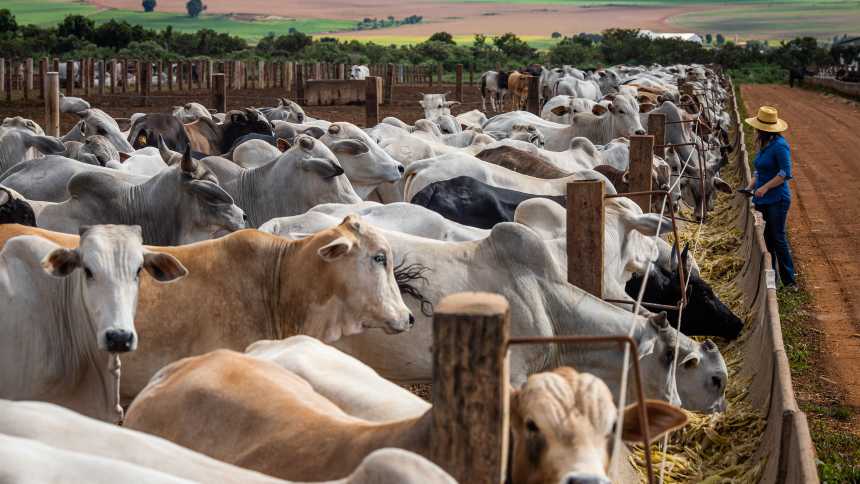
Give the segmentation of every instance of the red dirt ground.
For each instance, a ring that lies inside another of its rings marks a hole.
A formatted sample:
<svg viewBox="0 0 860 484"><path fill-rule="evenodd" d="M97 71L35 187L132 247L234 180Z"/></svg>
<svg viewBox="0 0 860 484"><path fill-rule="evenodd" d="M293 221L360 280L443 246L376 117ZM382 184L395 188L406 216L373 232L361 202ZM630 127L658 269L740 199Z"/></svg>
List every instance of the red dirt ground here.
<svg viewBox="0 0 860 484"><path fill-rule="evenodd" d="M846 404L860 410L860 251L860 202L860 137L857 130L860 125L860 110L854 102L816 92L774 85L744 85L741 92L749 113L753 113L761 105L768 104L778 108L780 116L789 123L790 128L785 135L792 147L794 179L791 183L794 198L789 215L789 233L796 263L813 298L813 313L810 321L822 334L825 381L836 382Z"/></svg>
<svg viewBox="0 0 860 484"><path fill-rule="evenodd" d="M290 18L314 18L356 20L366 17L386 17L390 15L399 19L412 15L422 15L425 20L422 24L392 28L348 33L350 37L409 36L428 36L434 32L445 31L455 35L471 35L475 33L498 34L513 32L519 35L548 37L554 31L565 33L598 32L608 28L639 28L657 31L678 31L678 27L668 23L668 18L687 12L714 9L714 5L655 7L623 6L589 7L552 4L507 4L449 3L436 0L421 0L406 2L398 0L329 0L316 2L303 0L244 0L240 3L233 0L206 0L207 12L213 14L245 13ZM89 0L91 4L104 7L136 10L140 8L140 0ZM158 11L169 12L185 12L185 0L159 0Z"/></svg>

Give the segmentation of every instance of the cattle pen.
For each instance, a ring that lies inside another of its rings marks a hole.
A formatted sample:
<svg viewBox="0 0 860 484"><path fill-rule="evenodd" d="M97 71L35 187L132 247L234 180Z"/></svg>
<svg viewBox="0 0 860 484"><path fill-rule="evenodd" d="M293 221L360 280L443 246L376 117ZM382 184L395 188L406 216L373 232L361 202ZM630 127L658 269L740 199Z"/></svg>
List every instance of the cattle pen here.
<svg viewBox="0 0 860 484"><path fill-rule="evenodd" d="M818 482L815 458L805 415L797 406L782 338L774 274L764 240L762 219L744 195L720 198L707 226L678 219L671 240L679 251L683 242L691 242L703 277L715 285L718 293L746 322L741 338L723 347L729 369L728 412L709 415L691 415L691 425L670 435L663 445L653 441L647 454L639 444L623 449L613 461L612 482ZM441 69L388 65L370 67L372 76L365 80L347 80L344 64L307 64L197 61L164 65L133 60L103 61L82 60L79 64L69 62L66 72L81 72L65 78L67 95L83 95L121 119L139 110L164 110L193 98L223 113L231 107L258 106L285 95L303 104L312 99L307 112L319 117L336 118L371 128L385 115L395 115L411 123L420 116L415 107L421 91L454 91L463 111L481 106L474 85L471 69L467 81L461 65L454 75L455 83L442 83L446 76ZM488 294L451 295L437 306L434 318L432 402L435 410L431 440L431 458L460 482L504 482L508 458L507 356L510 344L563 344L559 341L510 337L508 303L500 296ZM582 182L569 185L567 212L568 222L567 241L568 259L569 281L602 298L602 283L597 276L602 267L603 202L608 197L600 186ZM64 83L44 59L38 71L31 60L1 62L7 75L0 77L6 104L0 104L0 114L45 118L50 134L57 135L72 126L71 117L60 118L56 93ZM631 139L632 192L625 193L645 209L666 191L653 190L645 159L667 147L665 117L649 125L648 134ZM724 170L735 185L747 185L751 177L749 159L731 79L723 78L730 95L731 163ZM122 80L117 86L104 80L119 69L141 74L143 81L131 87ZM620 335L622 341L585 341L606 348L635 347ZM634 368L630 379L639 379Z"/></svg>

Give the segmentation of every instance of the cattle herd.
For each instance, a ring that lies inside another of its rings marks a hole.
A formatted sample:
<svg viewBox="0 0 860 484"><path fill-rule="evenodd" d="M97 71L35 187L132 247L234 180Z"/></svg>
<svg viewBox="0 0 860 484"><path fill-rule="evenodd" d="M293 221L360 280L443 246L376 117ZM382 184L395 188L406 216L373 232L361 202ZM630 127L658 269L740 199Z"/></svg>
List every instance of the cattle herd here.
<svg viewBox="0 0 860 484"><path fill-rule="evenodd" d="M685 410L708 413L724 411L728 369L716 344L703 336L737 339L744 324L714 294L686 249L680 255L662 235L671 230L670 212L686 207L703 223L718 191L732 191L718 175L729 150L726 88L720 75L704 65L620 66L587 73L572 67L530 67L540 79L541 116L518 110L492 115L476 110L453 115L445 94L426 94L414 104L425 116L411 126L393 117L369 128L308 116L297 102L282 98L272 107L215 113L193 101L166 113L141 113L119 121L80 98L62 97L61 110L80 119L61 139L46 135L38 123L17 116L4 119L0 135L0 399L0 482L239 482L446 483L454 480L428 458L433 406L399 385L431 383L433 306L449 294L474 291L496 293L508 299L512 336L631 335L637 344L652 438L686 424ZM511 416L510 480L514 483L607 483L611 441L623 384L620 353L517 345L510 354ZM652 113L665 114L666 155L652 157L652 184L665 192L646 213L628 197L607 198L605 208L603 275L606 302L567 282L566 187L573 180L603 180L608 194L627 192L631 136L644 134ZM523 95L520 75L490 71L481 76L480 91L494 112L503 108L508 91L516 110ZM645 301L674 306L685 289L688 302L676 330L678 314L630 310L644 283ZM623 438L639 439L636 403L624 409ZM687 272L687 288L679 286L678 271ZM366 67L353 66L353 77L366 76Z"/></svg>

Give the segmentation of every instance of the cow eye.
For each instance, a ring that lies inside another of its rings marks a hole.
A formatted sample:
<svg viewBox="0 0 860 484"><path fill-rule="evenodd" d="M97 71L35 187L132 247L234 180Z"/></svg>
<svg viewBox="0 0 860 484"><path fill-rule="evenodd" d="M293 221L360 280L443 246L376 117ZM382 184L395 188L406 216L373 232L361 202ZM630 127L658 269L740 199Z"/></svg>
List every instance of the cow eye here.
<svg viewBox="0 0 860 484"><path fill-rule="evenodd" d="M387 256L383 253L379 253L373 256L373 260L374 262L382 265L385 266L387 265Z"/></svg>
<svg viewBox="0 0 860 484"><path fill-rule="evenodd" d="M89 268L85 267L84 270L86 278L86 279L91 280L94 278L92 271Z"/></svg>
<svg viewBox="0 0 860 484"><path fill-rule="evenodd" d="M538 427L534 421L530 419L529 418L526 422L526 429L530 432L534 433L538 433L539 432L539 428Z"/></svg>

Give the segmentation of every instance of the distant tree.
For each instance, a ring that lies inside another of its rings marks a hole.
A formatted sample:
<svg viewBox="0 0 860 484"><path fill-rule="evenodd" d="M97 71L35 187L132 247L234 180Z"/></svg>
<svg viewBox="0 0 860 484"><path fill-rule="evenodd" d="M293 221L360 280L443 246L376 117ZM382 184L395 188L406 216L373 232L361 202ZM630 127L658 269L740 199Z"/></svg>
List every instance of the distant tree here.
<svg viewBox="0 0 860 484"><path fill-rule="evenodd" d="M18 28L17 22L15 16L7 9L0 9L0 36L7 35L12 36L17 32Z"/></svg>
<svg viewBox="0 0 860 484"><path fill-rule="evenodd" d="M724 36L720 33L717 33L716 36L716 45L721 46L725 44L725 40Z"/></svg>
<svg viewBox="0 0 860 484"><path fill-rule="evenodd" d="M440 42L449 44L454 45L456 44L453 39L453 37L450 33L444 32L436 32L429 37L427 41L430 42Z"/></svg>
<svg viewBox="0 0 860 484"><path fill-rule="evenodd" d="M73 36L82 40L90 40L94 38L95 28L95 24L92 19L79 15L67 15L58 26L58 35L61 37L66 37Z"/></svg>
<svg viewBox="0 0 860 484"><path fill-rule="evenodd" d="M706 43L708 44L712 44L713 42L713 37L711 33L707 33L705 37Z"/></svg>
<svg viewBox="0 0 860 484"><path fill-rule="evenodd" d="M555 39L558 38L562 37L562 35L561 33L556 31L551 34L551 38Z"/></svg>
<svg viewBox="0 0 860 484"><path fill-rule="evenodd" d="M534 57L536 53L536 50L532 48L524 41L512 33L508 32L498 37L494 37L493 40L494 45L501 51L509 57L521 60Z"/></svg>
<svg viewBox="0 0 860 484"><path fill-rule="evenodd" d="M156 0L143 0L142 5L143 8L145 12L153 12L155 9L157 2Z"/></svg>
<svg viewBox="0 0 860 484"><path fill-rule="evenodd" d="M190 17L198 17L201 13L207 9L202 0L189 0L186 4L186 9Z"/></svg>

